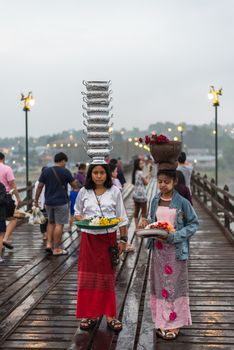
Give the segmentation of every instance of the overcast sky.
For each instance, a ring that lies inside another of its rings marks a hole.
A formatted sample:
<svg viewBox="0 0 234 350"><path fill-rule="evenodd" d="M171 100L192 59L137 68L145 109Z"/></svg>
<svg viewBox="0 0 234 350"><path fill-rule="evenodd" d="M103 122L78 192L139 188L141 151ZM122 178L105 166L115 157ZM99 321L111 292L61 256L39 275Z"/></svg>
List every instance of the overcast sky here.
<svg viewBox="0 0 234 350"><path fill-rule="evenodd" d="M159 121L185 122L197 124L208 123L214 118L214 111L207 98L209 86L213 84L217 88L223 87L223 95L220 100L219 119L220 124L233 123L234 93L233 83L234 53L233 39L234 35L234 0L226 0L93 0L0 0L0 76L1 130L0 137L23 136L25 127L20 94L32 90L37 102L29 114L29 136L36 136L56 133L67 129L82 129L82 99L81 92L84 88L81 80L112 80L115 129L138 127L144 129L150 124Z"/></svg>

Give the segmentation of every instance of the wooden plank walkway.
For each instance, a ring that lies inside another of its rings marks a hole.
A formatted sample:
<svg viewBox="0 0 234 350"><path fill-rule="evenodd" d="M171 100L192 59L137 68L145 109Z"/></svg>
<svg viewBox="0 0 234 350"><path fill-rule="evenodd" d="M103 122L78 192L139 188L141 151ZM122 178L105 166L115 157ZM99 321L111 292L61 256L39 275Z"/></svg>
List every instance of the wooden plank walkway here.
<svg viewBox="0 0 234 350"><path fill-rule="evenodd" d="M0 267L0 349L8 350L25 349L64 349L76 350L80 349L111 350L152 350L189 349L193 350L224 349L234 349L234 247L225 237L220 229L195 200L195 207L200 219L200 229L193 238L191 244L191 255L189 266L190 297L193 325L182 330L180 336L173 342L167 342L156 338L152 321L148 302L149 296L148 272L149 268L149 253L144 247L144 242L134 236L134 226L132 222L129 231L137 252L123 255L117 271L117 305L118 313L124 324L123 330L117 335L107 329L105 320L101 319L96 328L90 332L83 332L79 330L77 321L75 317L75 309L77 285L77 252L79 245L79 236L76 231L71 235L64 233L64 247L68 248L70 254L66 257L49 257L44 255L44 247L39 230L37 226L32 227L24 225L18 227L13 237L14 251L5 253L6 263ZM132 216L132 200L126 201L129 216ZM149 189L149 198L153 194L154 184Z"/></svg>

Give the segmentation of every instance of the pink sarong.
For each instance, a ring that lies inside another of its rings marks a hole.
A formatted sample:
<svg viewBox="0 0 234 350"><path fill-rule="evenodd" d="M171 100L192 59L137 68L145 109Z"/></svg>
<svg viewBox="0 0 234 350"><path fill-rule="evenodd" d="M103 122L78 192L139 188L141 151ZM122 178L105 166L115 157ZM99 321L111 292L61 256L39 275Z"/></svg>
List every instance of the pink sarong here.
<svg viewBox="0 0 234 350"><path fill-rule="evenodd" d="M152 254L150 275L151 285L151 295L150 300L152 316L156 328L169 329L179 328L183 326L187 326L192 324L189 302L189 293L188 278L187 261L181 261L176 259L176 250L174 245L155 240L153 253ZM176 210L167 207L159 206L156 215L158 221L167 221L174 225L176 214Z"/></svg>

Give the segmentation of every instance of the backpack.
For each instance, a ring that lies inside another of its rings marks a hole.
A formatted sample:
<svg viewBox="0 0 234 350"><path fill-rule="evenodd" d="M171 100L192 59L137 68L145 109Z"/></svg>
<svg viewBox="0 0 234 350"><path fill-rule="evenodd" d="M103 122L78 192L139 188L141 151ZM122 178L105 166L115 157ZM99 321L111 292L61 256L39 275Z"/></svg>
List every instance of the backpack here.
<svg viewBox="0 0 234 350"><path fill-rule="evenodd" d="M13 216L16 206L14 201L12 198L11 194L7 193L5 189L5 187L1 182L0 184L0 206L3 207L4 207L6 216L6 218L11 217Z"/></svg>

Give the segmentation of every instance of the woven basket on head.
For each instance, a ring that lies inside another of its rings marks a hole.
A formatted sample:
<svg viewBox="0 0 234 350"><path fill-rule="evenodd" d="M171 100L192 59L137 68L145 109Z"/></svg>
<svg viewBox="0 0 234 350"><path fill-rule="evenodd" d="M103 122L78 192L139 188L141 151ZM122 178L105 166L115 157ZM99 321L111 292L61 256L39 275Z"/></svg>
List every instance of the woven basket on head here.
<svg viewBox="0 0 234 350"><path fill-rule="evenodd" d="M156 164L158 164L158 170L163 170L167 169L170 170L174 170L177 168L178 162L178 158L181 152L181 142L175 141L169 141L171 142L156 144L151 144L150 147L150 151L153 157Z"/></svg>

